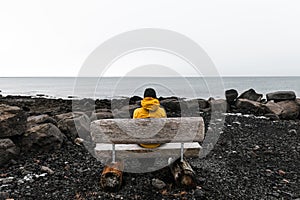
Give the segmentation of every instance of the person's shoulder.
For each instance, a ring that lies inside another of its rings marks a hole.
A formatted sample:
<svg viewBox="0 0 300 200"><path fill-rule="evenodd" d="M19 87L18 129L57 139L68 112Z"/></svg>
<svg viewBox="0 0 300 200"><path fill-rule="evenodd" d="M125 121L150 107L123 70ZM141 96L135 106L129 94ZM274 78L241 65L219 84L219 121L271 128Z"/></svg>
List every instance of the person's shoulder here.
<svg viewBox="0 0 300 200"><path fill-rule="evenodd" d="M163 110L164 111L165 110L164 107L160 106L159 105L158 110Z"/></svg>
<svg viewBox="0 0 300 200"><path fill-rule="evenodd" d="M133 118L139 118L139 116L142 112L142 109L141 111L142 108L136 108L133 113Z"/></svg>
<svg viewBox="0 0 300 200"><path fill-rule="evenodd" d="M162 116L166 116L166 112L164 108L163 107L159 107L158 110L162 115Z"/></svg>
<svg viewBox="0 0 300 200"><path fill-rule="evenodd" d="M134 113L137 113L142 111L142 110L141 106L140 108L136 108L134 111Z"/></svg>
<svg viewBox="0 0 300 200"><path fill-rule="evenodd" d="M136 107L134 111L138 111L144 109L142 107L138 107L137 109Z"/></svg>

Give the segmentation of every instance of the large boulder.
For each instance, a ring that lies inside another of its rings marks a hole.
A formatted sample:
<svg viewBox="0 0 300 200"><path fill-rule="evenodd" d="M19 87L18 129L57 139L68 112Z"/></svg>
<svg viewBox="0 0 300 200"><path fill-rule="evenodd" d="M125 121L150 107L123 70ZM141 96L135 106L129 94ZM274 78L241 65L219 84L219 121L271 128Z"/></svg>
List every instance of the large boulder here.
<svg viewBox="0 0 300 200"><path fill-rule="evenodd" d="M216 99L210 98L208 101L211 109L213 113L214 112L227 112L229 107L229 106L226 100L222 99Z"/></svg>
<svg viewBox="0 0 300 200"><path fill-rule="evenodd" d="M131 118L133 117L133 113L135 109L140 107L141 106L135 104L133 105L128 105L124 106L120 109L114 109L112 113L114 119L115 118Z"/></svg>
<svg viewBox="0 0 300 200"><path fill-rule="evenodd" d="M236 100L238 96L238 94L237 90L233 89L230 89L225 91L225 96L228 103L228 104L233 105L234 105Z"/></svg>
<svg viewBox="0 0 300 200"><path fill-rule="evenodd" d="M283 112L283 108L278 104L272 101L268 102L263 106L267 107L267 108L270 112L270 113L275 115L279 117L282 113Z"/></svg>
<svg viewBox="0 0 300 200"><path fill-rule="evenodd" d="M92 121L100 119L110 119L114 118L114 117L110 109L98 109L96 110L92 113L92 114L90 118L90 121Z"/></svg>
<svg viewBox="0 0 300 200"><path fill-rule="evenodd" d="M236 102L236 107L238 112L240 112L244 114L251 114L260 115L264 115L264 114L269 112L266 107L262 104L256 101L254 101L247 99L238 99Z"/></svg>
<svg viewBox="0 0 300 200"><path fill-rule="evenodd" d="M187 108L182 108L180 109L185 109L189 110L202 111L210 107L210 105L208 101L204 99L193 99L189 100L185 100L180 103L182 103L181 106L185 106Z"/></svg>
<svg viewBox="0 0 300 200"><path fill-rule="evenodd" d="M280 116L281 119L297 119L299 115L300 109L300 108L296 101L281 101L276 103L281 107L282 107L283 110Z"/></svg>
<svg viewBox="0 0 300 200"><path fill-rule="evenodd" d="M105 108L110 109L111 107L111 100L105 99L103 99L99 100L101 99L96 99L95 102L95 109L100 109Z"/></svg>
<svg viewBox="0 0 300 200"><path fill-rule="evenodd" d="M0 104L0 138L10 137L12 136L19 135L23 134L26 130L27 125L26 124L26 120L27 118L25 112L20 108L15 106L11 106L4 104Z"/></svg>
<svg viewBox="0 0 300 200"><path fill-rule="evenodd" d="M247 99L253 101L259 101L257 102L261 101L261 100L263 96L262 94L255 93L257 92L255 90L251 88L251 89L248 90L242 93L238 98L239 99Z"/></svg>
<svg viewBox="0 0 300 200"><path fill-rule="evenodd" d="M207 100L203 99L197 99L197 101L199 105L199 109L202 110L209 108L210 105Z"/></svg>
<svg viewBox="0 0 300 200"><path fill-rule="evenodd" d="M69 112L71 113L60 114L62 115L57 115L56 117L58 121L58 128L66 135L69 140L74 141L74 139L75 139L80 136L84 139L88 136L90 135L90 120L88 116L85 113L81 112Z"/></svg>
<svg viewBox="0 0 300 200"><path fill-rule="evenodd" d="M276 103L272 101L268 102L263 106L267 107L271 114L273 114L277 116L278 118L283 119L290 120L297 119L298 116L299 118L300 107L297 103L296 101L281 101Z"/></svg>
<svg viewBox="0 0 300 200"><path fill-rule="evenodd" d="M128 106L130 103L130 99L128 98L120 98L118 99L112 99L111 102L111 109L113 110L117 110L115 109L119 110L126 106Z"/></svg>
<svg viewBox="0 0 300 200"><path fill-rule="evenodd" d="M45 123L47 124L42 124L29 128L23 136L21 140L21 149L27 151L27 150L48 151L54 149L60 149L63 142L65 136L64 135L56 126L50 123Z"/></svg>
<svg viewBox="0 0 300 200"><path fill-rule="evenodd" d="M95 109L95 101L92 99L84 98L86 99L82 99L77 101L73 101L72 106L72 111L75 112L83 112L89 116L90 116Z"/></svg>
<svg viewBox="0 0 300 200"><path fill-rule="evenodd" d="M177 116L186 117L194 117L201 116L201 113L210 109L208 101L203 99L192 99L188 100L182 100L178 103L180 103L180 113L177 113ZM172 115L168 115L169 117Z"/></svg>
<svg viewBox="0 0 300 200"><path fill-rule="evenodd" d="M182 104L181 106L179 99L178 101L178 98L172 97L168 98L160 98L160 104L165 110L168 117L177 117L181 116L182 112L184 112L184 108L181 108Z"/></svg>
<svg viewBox="0 0 300 200"><path fill-rule="evenodd" d="M43 115L31 116L27 118L27 126L30 127L36 126L37 124L50 123L51 123L57 126L57 121L48 115L44 114Z"/></svg>
<svg viewBox="0 0 300 200"><path fill-rule="evenodd" d="M288 100L294 100L296 99L296 95L295 92L291 91L276 91L278 92L274 92L266 94L266 96L268 101L274 100L276 102Z"/></svg>
<svg viewBox="0 0 300 200"><path fill-rule="evenodd" d="M138 104L138 102L139 102L144 98L142 98L138 96L134 96L129 99L129 103L130 105L134 104Z"/></svg>
<svg viewBox="0 0 300 200"><path fill-rule="evenodd" d="M12 140L8 139L0 139L0 167L2 166L12 159L13 159L19 154L19 150L13 142Z"/></svg>

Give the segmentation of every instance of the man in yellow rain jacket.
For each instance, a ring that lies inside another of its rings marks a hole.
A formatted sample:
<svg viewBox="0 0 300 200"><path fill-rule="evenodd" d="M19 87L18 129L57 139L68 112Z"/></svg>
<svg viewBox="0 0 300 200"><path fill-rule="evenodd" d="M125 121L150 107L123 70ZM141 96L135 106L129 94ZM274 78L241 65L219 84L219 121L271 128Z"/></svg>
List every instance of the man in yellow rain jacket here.
<svg viewBox="0 0 300 200"><path fill-rule="evenodd" d="M144 93L144 98L141 102L141 106L143 107L135 109L133 114L133 118L163 118L167 117L164 108L160 107L160 104L158 99L157 99L155 90L152 88L147 88ZM155 148L161 145L159 144L140 144L140 146L147 148Z"/></svg>

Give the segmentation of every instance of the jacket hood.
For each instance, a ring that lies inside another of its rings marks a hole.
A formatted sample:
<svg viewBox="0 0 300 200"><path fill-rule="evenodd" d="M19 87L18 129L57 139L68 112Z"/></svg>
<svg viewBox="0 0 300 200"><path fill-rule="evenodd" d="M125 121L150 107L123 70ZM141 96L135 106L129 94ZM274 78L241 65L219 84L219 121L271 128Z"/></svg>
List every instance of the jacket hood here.
<svg viewBox="0 0 300 200"><path fill-rule="evenodd" d="M142 107L147 110L152 111L156 111L159 107L160 105L159 100L151 97L145 97L141 102Z"/></svg>

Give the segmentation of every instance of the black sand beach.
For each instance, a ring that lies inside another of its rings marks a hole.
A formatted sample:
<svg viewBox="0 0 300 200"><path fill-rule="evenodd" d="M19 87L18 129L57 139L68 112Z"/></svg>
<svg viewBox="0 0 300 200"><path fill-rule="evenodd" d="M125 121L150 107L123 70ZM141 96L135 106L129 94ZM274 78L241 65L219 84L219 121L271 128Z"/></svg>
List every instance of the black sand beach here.
<svg viewBox="0 0 300 200"><path fill-rule="evenodd" d="M71 129L65 130L60 126L61 119L58 115L73 112L74 105L71 100L24 97L1 97L0 104L20 107L26 117L44 115L48 115L41 120L36 118L33 125L27 121L27 126L35 127L45 124L51 124L59 128L64 135L62 139L49 137L50 143L39 140L34 143L24 142L24 133L20 133L7 137L16 144L20 153L14 155L4 164L0 168L0 199L10 198L15 199L145 199L296 199L300 198L300 126L299 118L293 119L281 119L273 113L255 109L246 111L240 107L230 106L225 118L225 122L220 130L221 135L213 149L205 158L187 159L197 174L198 184L196 189L186 190L175 185L168 167L151 173L139 174L125 173L123 186L120 191L113 193L106 192L100 188L99 179L104 166L87 152L83 145L75 145ZM87 107L90 103L92 109L89 111L85 110L85 114L90 117L102 118L110 117L110 100L96 100L95 107L99 114L93 115L93 100L84 99L79 102ZM166 109L168 117L180 117L177 106L179 100L175 98L165 98L161 101ZM210 110L211 102L198 100L200 110L209 129ZM162 180L166 185L164 189L157 189L152 183L153 178ZM135 97L130 99L129 111L135 108L139 98ZM46 149L40 148L40 141ZM209 104L201 107L200 103ZM237 114L240 110L244 114Z"/></svg>

